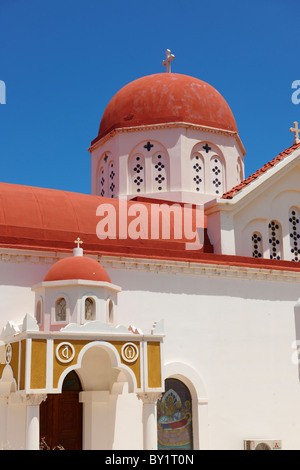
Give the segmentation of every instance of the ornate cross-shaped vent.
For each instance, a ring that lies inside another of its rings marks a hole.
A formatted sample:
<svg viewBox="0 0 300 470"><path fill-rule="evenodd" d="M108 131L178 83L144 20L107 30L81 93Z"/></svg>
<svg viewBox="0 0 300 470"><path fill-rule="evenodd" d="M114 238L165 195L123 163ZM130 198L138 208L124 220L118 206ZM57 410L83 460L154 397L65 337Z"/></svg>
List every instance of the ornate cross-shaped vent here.
<svg viewBox="0 0 300 470"><path fill-rule="evenodd" d="M153 146L154 148L154 145L153 145L148 141L146 145L144 145L144 148L148 150L146 151L150 151Z"/></svg>
<svg viewBox="0 0 300 470"><path fill-rule="evenodd" d="M211 149L211 146L210 148L206 142L205 146L203 146L203 148L207 154Z"/></svg>

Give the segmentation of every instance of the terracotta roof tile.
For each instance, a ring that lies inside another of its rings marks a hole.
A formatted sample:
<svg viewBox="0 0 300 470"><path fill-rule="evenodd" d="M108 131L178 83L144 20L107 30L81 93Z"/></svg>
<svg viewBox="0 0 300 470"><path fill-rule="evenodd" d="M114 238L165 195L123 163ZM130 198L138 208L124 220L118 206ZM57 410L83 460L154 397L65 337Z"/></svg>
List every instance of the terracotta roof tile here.
<svg viewBox="0 0 300 470"><path fill-rule="evenodd" d="M273 159L243 181L233 188L227 192L223 194L222 199L232 199L235 194L236 194L249 184L256 179L262 174L269 170L272 167L291 153L296 149L300 147L300 142L299 144L295 144L282 152Z"/></svg>

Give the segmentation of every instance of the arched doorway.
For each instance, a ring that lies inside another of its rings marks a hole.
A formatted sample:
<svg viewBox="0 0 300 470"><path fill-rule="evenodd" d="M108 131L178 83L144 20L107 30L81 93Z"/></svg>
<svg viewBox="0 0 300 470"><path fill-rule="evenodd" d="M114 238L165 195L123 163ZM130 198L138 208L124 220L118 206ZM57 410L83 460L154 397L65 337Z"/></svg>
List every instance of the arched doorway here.
<svg viewBox="0 0 300 470"><path fill-rule="evenodd" d="M63 384L61 394L48 394L47 400L40 405L40 434L41 448L45 450L63 449L66 450L82 450L82 405L79 401L79 394L82 389L80 381L75 371L71 371L65 378Z"/></svg>

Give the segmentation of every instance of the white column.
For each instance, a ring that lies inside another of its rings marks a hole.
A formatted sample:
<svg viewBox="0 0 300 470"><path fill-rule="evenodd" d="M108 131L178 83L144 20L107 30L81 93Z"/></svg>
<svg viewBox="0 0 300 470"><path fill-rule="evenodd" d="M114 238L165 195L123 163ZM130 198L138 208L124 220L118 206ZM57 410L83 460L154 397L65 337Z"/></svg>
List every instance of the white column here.
<svg viewBox="0 0 300 470"><path fill-rule="evenodd" d="M79 393L79 400L83 405L83 450L111 450L112 448L114 436L114 419L112 419L113 400L110 400L110 391L85 391Z"/></svg>
<svg viewBox="0 0 300 470"><path fill-rule="evenodd" d="M40 444L40 433L39 410L39 406L47 397L47 395L41 394L29 394L24 396L24 400L26 404L26 444L25 446L26 450L39 450Z"/></svg>
<svg viewBox="0 0 300 470"><path fill-rule="evenodd" d="M7 413L8 407L9 395L0 395L0 442L1 450L2 450L6 449L8 445L7 432Z"/></svg>
<svg viewBox="0 0 300 470"><path fill-rule="evenodd" d="M161 397L163 393L148 392L150 393L141 393L137 394L138 398L143 401L143 436L144 450L157 450L157 402Z"/></svg>

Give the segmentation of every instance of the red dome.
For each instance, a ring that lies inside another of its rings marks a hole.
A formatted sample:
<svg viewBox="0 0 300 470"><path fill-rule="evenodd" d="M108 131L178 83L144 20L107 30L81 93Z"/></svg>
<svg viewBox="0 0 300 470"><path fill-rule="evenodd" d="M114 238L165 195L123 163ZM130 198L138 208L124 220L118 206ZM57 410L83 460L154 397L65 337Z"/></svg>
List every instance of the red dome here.
<svg viewBox="0 0 300 470"><path fill-rule="evenodd" d="M238 132L236 123L230 107L218 91L210 85L196 78L180 74L168 73L160 73L140 78L128 84L118 91L106 107L101 121L97 140L101 138L114 129L156 124L174 122L182 122L231 131Z"/></svg>
<svg viewBox="0 0 300 470"><path fill-rule="evenodd" d="M55 263L50 269L43 281L48 281L71 280L76 279L97 281L106 282L111 282L110 278L105 269L96 261L90 258L82 256L74 256L69 258L65 258Z"/></svg>

